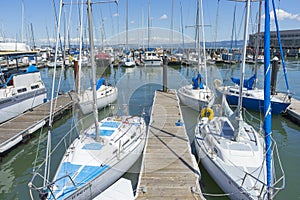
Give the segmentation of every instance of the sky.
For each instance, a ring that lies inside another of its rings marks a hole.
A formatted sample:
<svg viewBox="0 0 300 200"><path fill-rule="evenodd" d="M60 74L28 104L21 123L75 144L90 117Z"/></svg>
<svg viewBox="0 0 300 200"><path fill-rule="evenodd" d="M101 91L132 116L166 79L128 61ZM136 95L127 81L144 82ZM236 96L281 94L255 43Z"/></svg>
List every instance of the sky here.
<svg viewBox="0 0 300 200"><path fill-rule="evenodd" d="M0 0L0 41L12 40L33 42L32 35L33 34L35 44L47 43L55 41L56 36L54 2L57 16L59 12L59 0ZM134 33L135 29L143 28L147 29L149 20L151 27L157 27L163 29L171 29L172 15L172 1L173 3L173 30L177 31L181 33L183 25L183 33L188 37L195 38L196 11L197 7L197 0L128 0L128 29L130 33L131 40L137 37ZM209 42L235 39L242 39L245 16L245 2L238 2L227 0L203 0L203 10L205 30L205 41ZM93 18L94 38L98 41L102 40L102 35L104 35L104 40L108 40L116 35L126 31L126 4L127 0L119 0L118 5L114 3L97 4L93 4ZM281 30L300 29L300 11L299 0L274 0L279 22L279 26ZM74 4L80 0L63 0L66 4L72 2L74 6L66 5L63 8L62 28L60 32L62 36L67 28L71 39L74 43L78 42L79 32L79 6ZM255 33L257 30L258 2L252 2L249 25L249 33ZM88 37L87 28L86 6L84 10L83 24L85 28L83 32L84 37ZM150 34L153 36L160 37L160 30ZM22 1L24 2L24 17L22 20ZM275 30L275 24L272 20L271 25L271 30ZM102 23L104 26L104 34L102 34ZM24 25L24 31L22 31L22 21ZM94 3L100 0L90 0ZM236 6L236 13L234 18L234 10ZM262 32L263 30L263 21L262 23ZM147 13L150 9L150 14Z"/></svg>

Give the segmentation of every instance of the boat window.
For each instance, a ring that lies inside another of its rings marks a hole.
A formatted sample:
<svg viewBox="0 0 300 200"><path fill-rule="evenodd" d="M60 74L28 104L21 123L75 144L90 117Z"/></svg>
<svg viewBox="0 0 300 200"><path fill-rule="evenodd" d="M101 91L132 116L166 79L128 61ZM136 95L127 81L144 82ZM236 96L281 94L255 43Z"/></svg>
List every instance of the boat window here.
<svg viewBox="0 0 300 200"><path fill-rule="evenodd" d="M225 138L226 137L230 138L234 136L234 131L233 129L228 122L229 121L226 121L223 123L222 134Z"/></svg>
<svg viewBox="0 0 300 200"><path fill-rule="evenodd" d="M134 133L131 137L132 140L136 135L136 132L134 132Z"/></svg>
<svg viewBox="0 0 300 200"><path fill-rule="evenodd" d="M31 86L31 89L38 89L39 87L39 85L35 85Z"/></svg>
<svg viewBox="0 0 300 200"><path fill-rule="evenodd" d="M22 89L18 89L17 92L19 93L26 92L28 90L25 88L20 88Z"/></svg>
<svg viewBox="0 0 300 200"><path fill-rule="evenodd" d="M122 147L123 147L129 142L129 138L127 141L123 143Z"/></svg>

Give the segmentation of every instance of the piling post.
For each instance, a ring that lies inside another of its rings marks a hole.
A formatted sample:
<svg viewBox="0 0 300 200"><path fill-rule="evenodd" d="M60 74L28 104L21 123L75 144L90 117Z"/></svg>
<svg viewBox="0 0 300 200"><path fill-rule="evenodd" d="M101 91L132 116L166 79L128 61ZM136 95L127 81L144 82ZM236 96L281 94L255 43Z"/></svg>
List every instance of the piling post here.
<svg viewBox="0 0 300 200"><path fill-rule="evenodd" d="M167 60L165 55L165 51L163 51L163 92L167 92L167 66L166 61L167 63L166 59Z"/></svg>
<svg viewBox="0 0 300 200"><path fill-rule="evenodd" d="M75 87L75 92L78 93L79 91L79 85L78 82L79 84L78 70L79 70L78 67L78 61L76 60L74 60L74 73Z"/></svg>
<svg viewBox="0 0 300 200"><path fill-rule="evenodd" d="M272 66L271 81L271 95L275 95L276 93L276 88L277 76L279 68L278 64L278 60L280 60L276 57L274 57L272 61Z"/></svg>

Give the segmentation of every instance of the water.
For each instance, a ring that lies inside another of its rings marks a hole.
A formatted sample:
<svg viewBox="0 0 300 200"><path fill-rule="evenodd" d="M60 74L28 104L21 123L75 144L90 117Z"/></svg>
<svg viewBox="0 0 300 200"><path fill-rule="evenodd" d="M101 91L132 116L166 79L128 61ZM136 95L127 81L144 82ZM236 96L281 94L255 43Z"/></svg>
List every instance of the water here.
<svg viewBox="0 0 300 200"><path fill-rule="evenodd" d="M149 115L155 90L162 88L162 68L136 67L131 69L119 68L109 68L105 70L97 69L98 74L97 77L101 77L101 73L109 82L118 87L119 93L117 104L112 107L107 108L99 112L99 117L102 118L106 116L110 113L119 113L135 115L144 114L146 121L149 121ZM40 153L38 156L38 164L43 160L46 145L47 129L35 132L34 136L15 148L0 160L0 199L30 199L27 183L31 180L36 153L37 146L40 142ZM300 127L282 116L273 116L272 120L273 126L273 136L277 143L279 148L281 159L286 175L286 188L276 196L276 199L295 199L300 198L300 192L298 188L300 177L298 170L300 165L300 157L299 153L300 147ZM193 67L177 66L175 67L168 67L168 87L176 89L190 82L191 78L196 74L197 70ZM77 118L82 117L79 113L75 112L75 116L71 112L63 116L63 118L54 124L52 136L54 143L58 142L72 125ZM240 65L229 66L225 66L212 67L208 68L209 80L210 85L213 79L218 78L225 81L230 79L231 76L239 76ZM192 151L194 151L193 136L198 113L183 105L181 105L186 128L190 140L192 145ZM287 63L290 87L291 91L296 92L300 85L300 66L299 61L293 60ZM201 186L204 193L211 194L222 194L222 192L206 172L200 165L200 169L202 174ZM65 92L74 89L73 69L69 68L62 73L61 84L61 88L60 92ZM44 81L48 89L48 96L50 96L50 90L52 83L53 69L44 68L40 70ZM123 176L131 179L134 187L136 185L141 159ZM90 69L84 66L82 82L85 89L90 86ZM278 89L284 90L283 72L281 69L278 75ZM63 147L59 155L55 155L52 166L57 166L58 161L63 154ZM246 79L252 75L253 67L249 65L246 71ZM84 127L93 123L92 116L88 116L85 120ZM263 67L259 67L259 80L262 77ZM300 100L300 94L295 93L294 97ZM261 117L262 113L252 113L257 117ZM214 199L217 197L205 196L208 199ZM228 199L225 197L218 197L218 199ZM60 68L56 75L61 74ZM258 82L261 86L263 81ZM59 78L57 78L56 85L57 85Z"/></svg>

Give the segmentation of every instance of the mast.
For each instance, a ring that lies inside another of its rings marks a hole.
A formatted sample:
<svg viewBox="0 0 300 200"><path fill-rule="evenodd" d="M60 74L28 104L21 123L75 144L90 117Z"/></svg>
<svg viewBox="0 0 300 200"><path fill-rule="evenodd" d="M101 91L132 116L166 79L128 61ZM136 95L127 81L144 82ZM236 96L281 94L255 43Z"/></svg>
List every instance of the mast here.
<svg viewBox="0 0 300 200"><path fill-rule="evenodd" d="M63 0L60 0L59 15L57 24L56 43L55 58L54 62L55 62L54 66L53 75L52 86L51 97L50 110L48 126L47 144L46 153L45 168L44 175L43 186L45 187L47 183L47 180L49 180L50 170L50 162L51 138L51 134L52 122L53 106L54 100L53 102L54 96L55 87L56 71L56 65L58 50L58 43L60 36L60 32L59 34L60 29L60 25L62 9L63 5Z"/></svg>
<svg viewBox="0 0 300 200"><path fill-rule="evenodd" d="M202 40L203 48L203 55L204 59L203 60L205 73L205 77L206 91L208 87L207 86L208 81L207 79L207 75L206 60L206 53L205 38L204 23L204 18L203 9L202 0L200 0L201 6L200 4L201 8L201 22L202 34L203 42Z"/></svg>
<svg viewBox="0 0 300 200"><path fill-rule="evenodd" d="M219 14L219 4L220 0L218 0L217 7L216 23L215 35L214 42L214 48L216 49L217 35L218 22Z"/></svg>
<svg viewBox="0 0 300 200"><path fill-rule="evenodd" d="M22 30L21 35L21 41L23 44L24 40L24 27L25 19L24 14L25 16L24 11L25 13L24 9L25 11L24 6L24 0L22 0L22 28L21 32Z"/></svg>
<svg viewBox="0 0 300 200"><path fill-rule="evenodd" d="M95 129L96 141L100 140L99 139L99 135L98 118L98 111L96 103L96 68L95 61L94 44L92 26L92 14L91 1L89 0L87 0L87 4L88 20L89 39L90 47L91 59L92 77L92 82L93 100L93 111L94 117Z"/></svg>
<svg viewBox="0 0 300 200"><path fill-rule="evenodd" d="M259 13L258 24L258 28L256 40L256 45L255 60L255 73L257 76L258 60L259 49L260 41L260 34L261 18L262 4L262 0L259 0ZM256 81L254 81L254 87L256 87L256 85L257 81ZM257 77L256 79L257 80Z"/></svg>
<svg viewBox="0 0 300 200"><path fill-rule="evenodd" d="M171 21L171 39L170 37L171 43L170 41L171 45L171 53L172 55L173 47L173 36L174 38L173 33L173 27L174 21L173 23L174 19L174 0L172 0L172 6Z"/></svg>
<svg viewBox="0 0 300 200"><path fill-rule="evenodd" d="M150 0L148 0L148 51L150 47Z"/></svg>
<svg viewBox="0 0 300 200"><path fill-rule="evenodd" d="M182 41L182 46L184 52L184 33L183 18L182 8L182 4L180 1L180 8L181 16L180 14L181 18L181 27Z"/></svg>
<svg viewBox="0 0 300 200"><path fill-rule="evenodd" d="M283 68L284 74L287 90L288 94L289 92L289 87L287 74L286 67L284 59L284 55L282 47L282 43L281 43L279 27L277 17L275 6L274 0L272 0L273 10L275 20L277 35L278 42L280 50L280 54Z"/></svg>
<svg viewBox="0 0 300 200"><path fill-rule="evenodd" d="M126 52L128 49L128 0L126 0ZM127 57L128 59L128 54ZM127 52L126 53L127 55Z"/></svg>
<svg viewBox="0 0 300 200"><path fill-rule="evenodd" d="M267 181L268 199L271 199L271 187L272 175L271 171L272 165L271 139L271 133L272 135L271 126L271 109L270 94L271 96L270 89L271 86L270 81L271 77L270 52L270 19L269 4L269 0L265 0L265 22L264 43L264 125L265 135L266 153L266 157L267 177Z"/></svg>
<svg viewBox="0 0 300 200"><path fill-rule="evenodd" d="M81 76L82 60L82 56L83 40L83 0L81 2L81 6L79 10L79 22L80 26L79 41L79 54L78 71L78 92L77 90L78 94L81 90Z"/></svg>
<svg viewBox="0 0 300 200"><path fill-rule="evenodd" d="M199 14L200 10L200 0L198 0L197 3L197 12L196 27L197 43L198 59L198 73L200 73L201 55L200 57L200 12Z"/></svg>
<svg viewBox="0 0 300 200"><path fill-rule="evenodd" d="M240 76L239 95L237 111L237 117L236 115L238 122L238 130L235 130L234 136L237 141L238 141L238 136L240 131L242 120L243 122L242 115L242 95L244 79L245 69L246 50L247 43L248 37L248 25L250 10L250 0L247 0L246 7L246 14L244 30L243 48L242 59L242 66L240 72Z"/></svg>

